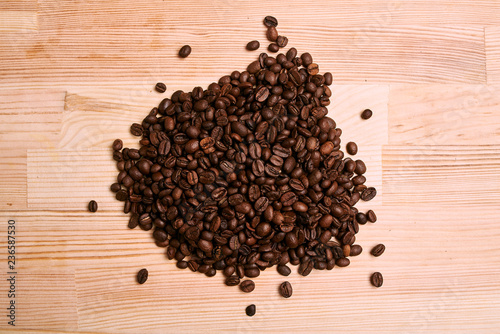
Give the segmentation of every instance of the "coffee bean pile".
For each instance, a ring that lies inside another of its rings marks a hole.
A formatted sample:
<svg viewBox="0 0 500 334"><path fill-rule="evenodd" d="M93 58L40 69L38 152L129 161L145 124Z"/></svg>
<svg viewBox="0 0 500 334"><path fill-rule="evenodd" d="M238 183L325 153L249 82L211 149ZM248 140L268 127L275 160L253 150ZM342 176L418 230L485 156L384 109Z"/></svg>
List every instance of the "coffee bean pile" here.
<svg viewBox="0 0 500 334"><path fill-rule="evenodd" d="M298 265L298 273L306 277L313 269L326 270L350 265L349 257L359 255L363 249L355 243L360 224L377 220L373 210L363 214L354 207L359 200L369 201L376 196L376 189L365 185L366 163L346 157L340 147L342 131L327 114L331 95L332 73L321 74L309 52L298 56L296 48L290 48L286 54L281 53L274 57L263 53L242 72L236 71L222 77L207 88L196 87L190 92L176 91L170 98L166 98L139 123L133 123L129 131L140 138L140 149L125 148L118 138L113 144L113 157L119 169L117 182L110 187L117 199L124 202L124 213L130 213L129 228L152 230L157 246L166 248L167 258L177 260L177 267L212 276L222 270L228 286L239 286L243 292L252 292L256 283L246 278L255 278L265 269L275 266L281 275L288 276L291 271L288 264ZM291 285L286 281L280 291L286 298L292 294ZM348 152L356 154L357 146L350 142ZM270 18L269 29L276 28ZM146 281L143 274L139 281Z"/></svg>

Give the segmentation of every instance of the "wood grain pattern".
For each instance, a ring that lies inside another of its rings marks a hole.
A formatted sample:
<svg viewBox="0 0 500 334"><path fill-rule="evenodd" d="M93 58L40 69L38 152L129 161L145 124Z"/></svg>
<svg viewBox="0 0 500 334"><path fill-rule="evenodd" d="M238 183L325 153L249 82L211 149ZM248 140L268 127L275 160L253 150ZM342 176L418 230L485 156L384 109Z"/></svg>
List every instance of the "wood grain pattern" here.
<svg viewBox="0 0 500 334"><path fill-rule="evenodd" d="M500 146L496 145L484 146L423 146L405 147L391 146L383 149L383 177L385 194L384 203L396 205L413 203L446 205L459 206L474 204L488 204L495 205L499 201L500 179L496 176L500 171Z"/></svg>
<svg viewBox="0 0 500 334"><path fill-rule="evenodd" d="M487 66L487 80L489 84L500 84L500 27L490 27L485 29L485 46Z"/></svg>
<svg viewBox="0 0 500 334"><path fill-rule="evenodd" d="M499 237L500 107L500 3L495 1L413 1L357 0L269 2L122 0L99 1L7 0L0 2L0 222L0 249L7 249L7 220L16 220L18 316L15 329L7 325L4 311L0 311L0 333L46 333L311 332L366 332L375 330L387 333L494 333L500 328ZM177 90L205 86L236 69L242 70L267 48L262 18L270 13L279 19L278 31L290 39L289 45L312 54L321 72L330 71L334 76L330 114L343 131L342 148L349 140L359 143L359 153L353 157L367 163L367 184L378 189L374 200L356 204L361 213L373 208L379 221L362 226L355 239L365 250L345 268L313 272L309 277L300 277L294 268L288 278L295 292L290 300L279 297L276 286L285 279L270 268L255 279L257 288L251 295L224 285L221 273L211 279L176 267L154 243L150 231L128 230L122 204L108 188L118 175L109 147L115 138L123 139L127 147L138 147L138 138L130 135L129 124L141 121L153 106ZM4 250L0 294L1 310L7 305L7 254ZM382 271L385 285L377 290L368 283L371 272ZM381 241L388 247L383 257L372 258L368 251ZM135 275L140 268L148 268L150 276L145 285L135 283ZM189 43L194 51L186 60L175 56L180 46ZM246 52L244 45L255 38L262 42L258 52ZM157 81L166 82L168 89L164 95L152 91ZM365 107L374 110L374 116L365 122L358 117ZM251 303L257 304L257 314L250 319L243 311ZM86 206L92 198L100 204L97 213L89 213Z"/></svg>
<svg viewBox="0 0 500 334"><path fill-rule="evenodd" d="M500 144L500 126L497 113L500 106L500 86L484 85L396 85L391 90L389 100L389 143L394 144L427 145L467 145L471 143L482 145Z"/></svg>

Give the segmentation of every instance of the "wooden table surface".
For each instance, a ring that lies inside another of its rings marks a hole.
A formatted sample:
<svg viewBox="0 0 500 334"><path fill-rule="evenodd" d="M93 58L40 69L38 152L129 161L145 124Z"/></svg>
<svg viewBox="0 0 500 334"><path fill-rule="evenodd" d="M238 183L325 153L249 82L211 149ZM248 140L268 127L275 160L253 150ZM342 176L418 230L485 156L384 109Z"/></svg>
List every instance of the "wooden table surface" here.
<svg viewBox="0 0 500 334"><path fill-rule="evenodd" d="M307 1L200 1L120 0L104 1L2 0L0 7L0 255L3 259L0 274L0 332L50 333L83 332L95 333L264 332L384 332L388 333L499 332L500 320L500 1L381 1L377 0ZM343 142L356 141L368 167L367 182L379 190L374 201L358 205L361 210L374 209L378 216L377 224L363 225L357 239L365 251L350 266L300 277L295 271L288 279L295 289L292 299L279 298L277 287L284 279L271 269L255 279L257 288L251 295L224 285L221 273L213 278L178 269L152 241L150 233L126 229L127 219L109 188L117 174L109 146L115 138L122 138L130 148L139 144L129 133L130 124L141 120L164 96L151 90L157 81L166 82L168 92L206 85L235 69L242 70L259 55L243 48L249 40L259 39L265 49L263 16L271 14L279 19L279 29L300 52L310 51L322 71L334 73L333 98L328 110L343 132ZM7 221L15 220L16 240L15 327L8 325L7 308L12 299L8 297ZM369 275L376 270L384 273L384 287L377 289L369 284ZM149 282L141 286L135 283L135 273L144 266L150 270ZM369 249L380 241L387 245L386 253L378 259L368 255ZM180 60L175 54L184 43L194 48L190 57ZM358 114L367 107L375 111L371 120L362 122ZM98 201L100 210L93 215L85 209L90 199ZM257 314L251 319L244 314L246 305L257 304Z"/></svg>

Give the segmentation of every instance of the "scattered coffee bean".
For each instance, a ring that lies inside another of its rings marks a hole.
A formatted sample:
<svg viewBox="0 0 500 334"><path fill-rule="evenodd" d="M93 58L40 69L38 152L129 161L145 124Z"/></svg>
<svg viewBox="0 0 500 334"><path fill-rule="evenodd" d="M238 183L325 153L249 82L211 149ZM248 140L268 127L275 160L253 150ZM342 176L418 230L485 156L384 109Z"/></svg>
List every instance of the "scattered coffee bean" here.
<svg viewBox="0 0 500 334"><path fill-rule="evenodd" d="M293 292L292 285L287 281L286 281L282 283L279 288L280 295L285 298L289 298L291 297Z"/></svg>
<svg viewBox="0 0 500 334"><path fill-rule="evenodd" d="M356 143L352 142L348 142L346 146L347 153L349 153L351 155L356 155L358 151L358 147L357 147Z"/></svg>
<svg viewBox="0 0 500 334"><path fill-rule="evenodd" d="M381 273L380 272L376 272L372 274L371 278L371 282L373 286L377 287L381 287L383 284L383 277Z"/></svg>
<svg viewBox="0 0 500 334"><path fill-rule="evenodd" d="M98 207L98 205L96 201L92 200L91 200L88 205L88 210L93 213L97 211Z"/></svg>
<svg viewBox="0 0 500 334"><path fill-rule="evenodd" d="M349 256L357 256L361 254L363 249L362 248L360 245L352 245L350 248Z"/></svg>
<svg viewBox="0 0 500 334"><path fill-rule="evenodd" d="M247 316L250 316L251 317L255 315L256 311L256 306L254 304L250 304L252 305L247 306L245 311Z"/></svg>
<svg viewBox="0 0 500 334"><path fill-rule="evenodd" d="M369 201L375 197L377 192L376 193L376 189L372 187L365 189L361 194L361 199L364 201Z"/></svg>
<svg viewBox="0 0 500 334"><path fill-rule="evenodd" d="M155 86L155 90L160 93L164 93L166 90L166 85L164 83L160 82L158 82Z"/></svg>
<svg viewBox="0 0 500 334"><path fill-rule="evenodd" d="M288 43L288 38L284 36L280 36L282 35L278 36L276 40L276 44L281 48L286 47Z"/></svg>
<svg viewBox="0 0 500 334"><path fill-rule="evenodd" d="M147 281L148 277L148 270L146 269L141 269L137 274L137 281L139 284L143 284Z"/></svg>
<svg viewBox="0 0 500 334"><path fill-rule="evenodd" d="M250 42L249 42L246 47L247 50L252 51L259 49L260 45L259 41L255 40Z"/></svg>
<svg viewBox="0 0 500 334"><path fill-rule="evenodd" d="M116 139L113 143L112 147L114 151L120 151L123 147L123 143L121 139Z"/></svg>
<svg viewBox="0 0 500 334"><path fill-rule="evenodd" d="M367 215L368 221L372 222L370 223L375 223L377 221L377 217L375 213L371 210L369 210L366 215Z"/></svg>
<svg viewBox="0 0 500 334"><path fill-rule="evenodd" d="M288 266L284 265L279 265L277 268L278 273L283 276L289 276L291 272L291 270Z"/></svg>
<svg viewBox="0 0 500 334"><path fill-rule="evenodd" d="M272 52L274 53L279 51L279 46L275 43L270 43L268 47L268 51Z"/></svg>
<svg viewBox="0 0 500 334"><path fill-rule="evenodd" d="M241 291L248 293L252 292L255 288L255 283L251 280L244 280L246 281L242 281L239 286Z"/></svg>
<svg viewBox="0 0 500 334"><path fill-rule="evenodd" d="M278 37L278 33L276 28L272 26L268 28L266 36L269 41L274 42L276 41Z"/></svg>
<svg viewBox="0 0 500 334"><path fill-rule="evenodd" d="M373 112L369 109L365 109L361 114L361 118L365 120L366 120L372 117Z"/></svg>
<svg viewBox="0 0 500 334"><path fill-rule="evenodd" d="M278 26L278 22L276 18L272 16L266 16L264 19L264 25L267 27L276 27Z"/></svg>
<svg viewBox="0 0 500 334"><path fill-rule="evenodd" d="M191 47L188 45L184 45L179 51L178 55L182 58L185 58L189 56L191 52Z"/></svg>
<svg viewBox="0 0 500 334"><path fill-rule="evenodd" d="M371 254L376 257L378 257L382 255L384 253L385 249L385 245L381 244L377 244L371 251Z"/></svg>

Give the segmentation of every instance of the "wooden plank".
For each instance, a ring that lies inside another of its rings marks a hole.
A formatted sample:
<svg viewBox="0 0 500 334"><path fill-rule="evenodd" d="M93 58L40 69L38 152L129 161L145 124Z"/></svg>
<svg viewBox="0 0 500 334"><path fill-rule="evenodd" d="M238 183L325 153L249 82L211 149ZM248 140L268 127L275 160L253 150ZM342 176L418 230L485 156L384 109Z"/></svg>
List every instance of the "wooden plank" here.
<svg viewBox="0 0 500 334"><path fill-rule="evenodd" d="M500 105L500 86L486 85L394 85L391 89L389 96L389 144L432 145L487 145L500 143L500 116L497 111Z"/></svg>
<svg viewBox="0 0 500 334"><path fill-rule="evenodd" d="M9 10L5 11L0 9L0 32L5 33L23 31L34 31L38 30L38 17L36 11L31 11Z"/></svg>
<svg viewBox="0 0 500 334"><path fill-rule="evenodd" d="M0 59L10 59L0 68L3 79L2 85L11 87L23 80L23 85L34 87L47 84L48 77L51 85L67 85L77 77L81 86L98 82L116 86L158 77L164 78L167 84L182 82L204 86L217 79L223 74L246 69L247 65L257 57L258 53L243 50L246 42L257 38L262 40L264 32L260 22L254 27L249 27L229 21L216 26L206 21L181 25L169 20L132 26L108 25L119 17L110 21L108 16L104 25L99 21L103 17L91 11L88 21L84 16L76 27L62 25L64 17L53 17L44 21L57 26L48 27L36 39L16 46L16 57L9 45L0 47ZM486 76L483 28L402 26L390 26L368 31L360 26L346 27L336 27L309 21L303 25L284 29L290 40L289 46L296 46L300 52L310 51L322 71L332 71L336 83L426 83L430 82L449 83L485 83ZM188 59L179 59L177 52L180 46L188 43L194 48ZM83 35L81 25L85 22L92 25ZM59 31L56 38L49 31Z"/></svg>
<svg viewBox="0 0 500 334"><path fill-rule="evenodd" d="M15 327L8 325L6 320L0 323L0 330L5 332L14 328L35 329L42 329L76 331L78 328L78 317L76 305L75 276L72 269L56 269L52 268L42 269L33 269L28 272L19 272L15 275L15 298L16 312ZM7 293L0 295L0 302L4 305L8 305L12 299L8 298ZM0 285L2 291L9 291L9 281L2 279Z"/></svg>
<svg viewBox="0 0 500 334"><path fill-rule="evenodd" d="M77 210L86 210L89 200L96 200L104 211L108 205L116 204L114 196L109 189L110 185L116 181L117 171L112 155L111 149L105 150L93 150L83 149L70 151L46 150L28 150L28 208L49 210L63 208Z"/></svg>
<svg viewBox="0 0 500 334"><path fill-rule="evenodd" d="M26 151L21 149L12 149L8 150L2 150L0 162L0 210L23 210L27 208L27 183L26 179L27 171L27 164Z"/></svg>
<svg viewBox="0 0 500 334"><path fill-rule="evenodd" d="M487 80L489 84L500 84L500 27L490 27L485 29L485 46L487 66Z"/></svg>
<svg viewBox="0 0 500 334"><path fill-rule="evenodd" d="M500 149L499 145L481 146L421 146L393 146L385 147L383 151L383 171L384 203L393 205L417 203L421 206L438 204L453 206L454 208L474 204L486 204L497 205L499 198L500 180L497 176L500 172Z"/></svg>

